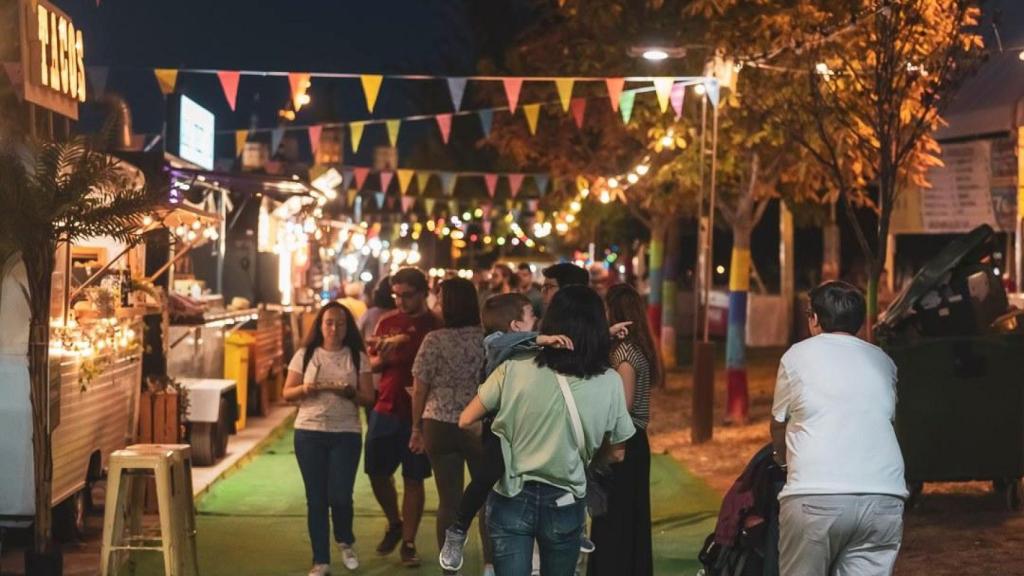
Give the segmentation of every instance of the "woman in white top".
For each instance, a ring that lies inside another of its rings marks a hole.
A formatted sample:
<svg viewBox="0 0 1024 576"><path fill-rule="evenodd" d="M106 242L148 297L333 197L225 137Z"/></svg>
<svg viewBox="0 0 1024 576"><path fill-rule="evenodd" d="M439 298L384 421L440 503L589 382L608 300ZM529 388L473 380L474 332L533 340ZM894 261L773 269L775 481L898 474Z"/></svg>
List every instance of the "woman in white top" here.
<svg viewBox="0 0 1024 576"><path fill-rule="evenodd" d="M330 553L330 523L328 511L333 518L334 538L339 547L346 568L353 570L359 566L354 549L352 494L362 446L358 405L370 406L374 398L370 363L354 318L349 310L337 302L330 302L320 310L303 348L299 349L290 362L284 393L285 399L299 403L295 424L295 452L306 489L309 534L313 550L313 565L309 576L329 575Z"/></svg>

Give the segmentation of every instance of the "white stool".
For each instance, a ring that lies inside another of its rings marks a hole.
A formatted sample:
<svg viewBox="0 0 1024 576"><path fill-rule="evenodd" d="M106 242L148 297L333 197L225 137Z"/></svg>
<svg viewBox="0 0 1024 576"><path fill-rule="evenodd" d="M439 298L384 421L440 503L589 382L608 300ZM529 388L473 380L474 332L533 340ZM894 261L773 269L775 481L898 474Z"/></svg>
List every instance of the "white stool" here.
<svg viewBox="0 0 1024 576"><path fill-rule="evenodd" d="M131 551L158 551L163 554L165 576L198 575L198 567L195 544L195 521L192 491L190 446L174 444L138 444L113 453L109 461L101 560L101 576L107 576L120 565ZM160 528L158 534L143 533L142 526L146 481L149 476L155 477Z"/></svg>

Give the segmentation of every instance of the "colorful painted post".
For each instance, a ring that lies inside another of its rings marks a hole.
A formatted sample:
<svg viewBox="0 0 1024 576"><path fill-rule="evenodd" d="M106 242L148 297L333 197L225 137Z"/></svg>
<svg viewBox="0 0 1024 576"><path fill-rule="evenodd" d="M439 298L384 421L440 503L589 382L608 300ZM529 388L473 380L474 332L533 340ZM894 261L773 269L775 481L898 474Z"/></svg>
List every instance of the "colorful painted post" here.
<svg viewBox="0 0 1024 576"><path fill-rule="evenodd" d="M674 222L665 235L665 243L662 270L662 287L661 302L662 308L660 330L660 348L664 367L669 369L678 367L676 322L677 316L677 296L678 288L680 239L681 233L678 222Z"/></svg>
<svg viewBox="0 0 1024 576"><path fill-rule="evenodd" d="M738 245L742 242L737 242L732 251L729 286L729 307L726 356L727 382L726 419L733 423L746 423L749 403L747 373L745 360L746 344L746 329L750 273L750 252L749 247Z"/></svg>
<svg viewBox="0 0 1024 576"><path fill-rule="evenodd" d="M648 319L654 334L661 334L663 274L665 229L661 226L654 226L652 230L649 254L649 267L648 284L649 288L648 305Z"/></svg>

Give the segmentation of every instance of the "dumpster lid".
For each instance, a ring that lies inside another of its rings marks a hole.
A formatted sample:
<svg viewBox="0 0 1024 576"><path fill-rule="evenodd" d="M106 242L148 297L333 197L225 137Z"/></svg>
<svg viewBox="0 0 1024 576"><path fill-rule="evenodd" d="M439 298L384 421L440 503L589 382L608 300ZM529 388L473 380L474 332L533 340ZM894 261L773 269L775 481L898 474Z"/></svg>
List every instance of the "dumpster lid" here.
<svg viewBox="0 0 1024 576"><path fill-rule="evenodd" d="M949 272L965 261L978 259L982 256L978 251L996 234L988 224L982 224L963 236L951 242L936 256L923 266L908 285L904 287L887 309L877 327L884 330L892 329L903 320L912 314L915 304L942 281Z"/></svg>

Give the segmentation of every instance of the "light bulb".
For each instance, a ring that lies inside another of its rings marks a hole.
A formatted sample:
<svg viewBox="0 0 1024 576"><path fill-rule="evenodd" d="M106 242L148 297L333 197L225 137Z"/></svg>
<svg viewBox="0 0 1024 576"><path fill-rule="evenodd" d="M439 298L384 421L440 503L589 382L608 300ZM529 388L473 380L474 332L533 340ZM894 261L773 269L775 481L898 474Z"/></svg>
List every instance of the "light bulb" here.
<svg viewBox="0 0 1024 576"><path fill-rule="evenodd" d="M641 164L636 167L635 171L638 175L643 176L647 174L649 170L649 166L645 164Z"/></svg>
<svg viewBox="0 0 1024 576"><path fill-rule="evenodd" d="M635 184L639 179L639 178L636 173L631 173L627 175L627 181L631 184Z"/></svg>

